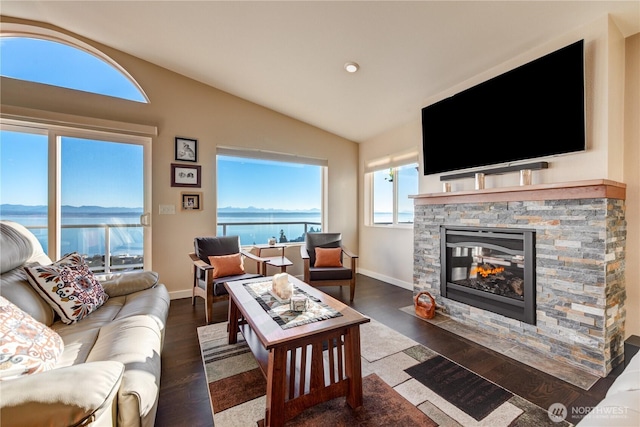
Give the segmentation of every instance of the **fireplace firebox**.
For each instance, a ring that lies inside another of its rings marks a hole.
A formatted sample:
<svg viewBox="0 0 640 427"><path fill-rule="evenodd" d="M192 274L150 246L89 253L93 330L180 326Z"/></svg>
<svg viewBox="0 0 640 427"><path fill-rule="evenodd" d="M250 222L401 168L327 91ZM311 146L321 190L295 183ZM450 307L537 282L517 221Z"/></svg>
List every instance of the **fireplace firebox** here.
<svg viewBox="0 0 640 427"><path fill-rule="evenodd" d="M441 226L441 296L531 324L535 324L535 231L526 229L462 227Z"/></svg>

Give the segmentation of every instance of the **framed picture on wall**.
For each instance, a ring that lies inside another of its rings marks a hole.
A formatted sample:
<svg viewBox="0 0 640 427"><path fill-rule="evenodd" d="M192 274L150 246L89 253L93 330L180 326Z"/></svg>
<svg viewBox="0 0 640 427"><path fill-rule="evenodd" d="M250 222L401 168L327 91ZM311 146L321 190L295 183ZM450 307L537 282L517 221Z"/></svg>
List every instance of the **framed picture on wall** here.
<svg viewBox="0 0 640 427"><path fill-rule="evenodd" d="M189 192L181 192L182 201L181 205L183 210L202 210L202 193L198 192L197 193Z"/></svg>
<svg viewBox="0 0 640 427"><path fill-rule="evenodd" d="M201 188L201 165L196 165L192 166L177 164L171 164L171 187L186 187Z"/></svg>
<svg viewBox="0 0 640 427"><path fill-rule="evenodd" d="M176 137L175 140L175 161L182 161L197 162L197 140L188 138Z"/></svg>

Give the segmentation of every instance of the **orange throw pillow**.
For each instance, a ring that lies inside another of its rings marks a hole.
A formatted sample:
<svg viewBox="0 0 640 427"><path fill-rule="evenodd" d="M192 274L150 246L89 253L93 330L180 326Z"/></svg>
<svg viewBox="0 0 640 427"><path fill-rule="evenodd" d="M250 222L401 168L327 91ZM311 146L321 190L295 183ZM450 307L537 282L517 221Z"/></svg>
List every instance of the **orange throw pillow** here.
<svg viewBox="0 0 640 427"><path fill-rule="evenodd" d="M208 258L210 263L214 268L212 277L217 278L235 275L244 274L245 272L243 264L243 260L240 253L220 256L209 256Z"/></svg>
<svg viewBox="0 0 640 427"><path fill-rule="evenodd" d="M314 267L342 267L341 256L342 249L338 247L339 248L322 248L318 247L314 249L316 257Z"/></svg>

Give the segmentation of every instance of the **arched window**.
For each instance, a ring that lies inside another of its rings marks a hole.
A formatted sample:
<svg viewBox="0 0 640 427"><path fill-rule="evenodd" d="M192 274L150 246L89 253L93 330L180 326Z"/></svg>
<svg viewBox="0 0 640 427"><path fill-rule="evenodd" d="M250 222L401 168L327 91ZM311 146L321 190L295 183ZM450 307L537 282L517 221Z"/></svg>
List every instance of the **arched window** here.
<svg viewBox="0 0 640 427"><path fill-rule="evenodd" d="M55 41L34 36L19 36L3 34L0 38L0 75L11 78L40 83L146 103L149 101L141 89L129 75L111 59L89 47L83 49L64 42Z"/></svg>
<svg viewBox="0 0 640 427"><path fill-rule="evenodd" d="M87 117L57 112L54 108L47 111L4 105L0 120L0 218L18 222L34 232L47 254L54 260L66 253L79 252L94 271L109 271L147 268L151 267L151 225L150 221L151 197L151 141L157 134L157 128L146 125L113 121L97 117ZM63 32L22 24L3 21L0 36L0 74L5 82L10 79L34 82L34 91L44 88L35 84L52 85L78 91L143 103L149 102L143 90L123 67L94 47Z"/></svg>

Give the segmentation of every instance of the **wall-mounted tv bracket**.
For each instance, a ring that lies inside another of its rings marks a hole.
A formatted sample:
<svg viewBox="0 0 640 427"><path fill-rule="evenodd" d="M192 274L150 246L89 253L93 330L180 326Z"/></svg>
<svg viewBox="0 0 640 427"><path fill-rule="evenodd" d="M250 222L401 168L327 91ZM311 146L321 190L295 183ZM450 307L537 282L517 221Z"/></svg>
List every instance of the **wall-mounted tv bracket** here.
<svg viewBox="0 0 640 427"><path fill-rule="evenodd" d="M455 174L443 175L440 177L440 181L448 181L466 178L474 178L477 174L481 173L485 175L498 175L513 172L517 172L521 170L536 170L547 169L549 164L548 162L532 162L534 163L521 164L517 165L486 169L469 172L459 173Z"/></svg>

